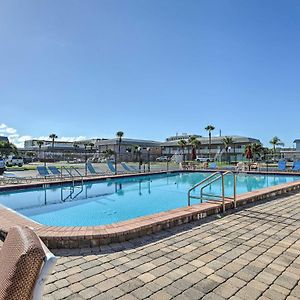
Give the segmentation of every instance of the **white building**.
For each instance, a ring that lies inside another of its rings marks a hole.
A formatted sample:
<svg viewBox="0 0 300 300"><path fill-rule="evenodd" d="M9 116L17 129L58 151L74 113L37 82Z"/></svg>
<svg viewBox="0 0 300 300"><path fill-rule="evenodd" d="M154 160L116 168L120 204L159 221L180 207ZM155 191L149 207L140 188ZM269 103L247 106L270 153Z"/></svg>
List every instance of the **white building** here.
<svg viewBox="0 0 300 300"><path fill-rule="evenodd" d="M282 149L280 152L282 157L288 160L294 161L299 160L300 160L300 139L296 139L292 142L295 143L295 148L287 149Z"/></svg>
<svg viewBox="0 0 300 300"><path fill-rule="evenodd" d="M226 136L228 137L232 138L233 143L230 146L226 155L227 157L230 156L230 161L238 161L244 159L245 146L249 144L256 143L260 143L260 141L254 138L241 136ZM165 140L167 141L161 144L162 148L162 155L172 156L178 153L183 151L179 144L179 140L183 138L188 144L184 147L184 154L186 155L186 159L191 159L192 155L191 147L188 143L188 139L190 135L183 135L176 138L172 137ZM224 145L223 140L225 136L220 136L216 137L211 137L211 143L210 147L211 157L216 160L220 160L225 157L225 149ZM196 155L204 158L208 158L209 154L209 137L200 137L196 136L200 144L196 151Z"/></svg>

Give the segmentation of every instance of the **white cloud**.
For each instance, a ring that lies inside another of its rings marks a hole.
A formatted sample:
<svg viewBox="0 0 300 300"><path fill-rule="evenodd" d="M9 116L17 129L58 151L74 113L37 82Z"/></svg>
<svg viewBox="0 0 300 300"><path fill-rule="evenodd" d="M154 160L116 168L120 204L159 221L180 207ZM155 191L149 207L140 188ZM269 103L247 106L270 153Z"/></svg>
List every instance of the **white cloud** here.
<svg viewBox="0 0 300 300"><path fill-rule="evenodd" d="M44 136L34 137L30 135L20 135L15 128L10 127L5 124L1 123L3 124L0 124L0 136L7 136L10 142L16 145L17 147L22 148L24 147L24 141L33 139L50 140L48 136ZM88 139L88 137L84 136L78 136L68 137L64 136L57 139L55 140L60 141L70 141L70 142Z"/></svg>
<svg viewBox="0 0 300 300"><path fill-rule="evenodd" d="M13 134L17 132L17 130L11 127L9 127L5 124L1 123L3 124L0 124L0 134L4 135L5 134Z"/></svg>

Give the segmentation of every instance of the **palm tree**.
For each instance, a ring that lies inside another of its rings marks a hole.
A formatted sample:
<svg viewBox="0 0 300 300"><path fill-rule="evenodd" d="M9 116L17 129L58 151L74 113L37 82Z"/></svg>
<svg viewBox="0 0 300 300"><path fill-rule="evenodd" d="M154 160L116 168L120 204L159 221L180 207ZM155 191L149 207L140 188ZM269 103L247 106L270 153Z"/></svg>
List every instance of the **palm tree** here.
<svg viewBox="0 0 300 300"><path fill-rule="evenodd" d="M193 149L193 146L192 146L194 141L196 140L196 137L194 136L189 136L187 143L188 149L188 161L190 158L190 151L189 150L191 145L192 147Z"/></svg>
<svg viewBox="0 0 300 300"><path fill-rule="evenodd" d="M138 159L139 151L138 151L140 147L139 145L134 145L133 148L133 152L135 155L135 160L138 161Z"/></svg>
<svg viewBox="0 0 300 300"><path fill-rule="evenodd" d="M120 157L121 145L122 137L124 136L124 132L120 131L119 130L116 134L116 135L118 139L118 157L120 161ZM117 171L117 159L115 159L115 168Z"/></svg>
<svg viewBox="0 0 300 300"><path fill-rule="evenodd" d="M233 138L226 136L222 139L222 143L223 142L225 148L227 160L229 164L230 162L230 157L228 151L230 146L233 145L234 141L233 143Z"/></svg>
<svg viewBox="0 0 300 300"><path fill-rule="evenodd" d="M53 133L49 135L49 137L52 141L52 148L54 148L54 142L56 138L57 140L58 136L54 133Z"/></svg>
<svg viewBox="0 0 300 300"><path fill-rule="evenodd" d="M102 152L103 153L105 158L107 159L111 158L111 155L112 157L115 153L112 149L108 149Z"/></svg>
<svg viewBox="0 0 300 300"><path fill-rule="evenodd" d="M38 139L37 144L39 148L39 158L40 160L40 156L41 148L44 143L44 141L40 140L39 141Z"/></svg>
<svg viewBox="0 0 300 300"><path fill-rule="evenodd" d="M192 160L195 160L197 155L197 148L200 146L201 142L196 138L194 139L193 139L191 143L192 147Z"/></svg>
<svg viewBox="0 0 300 300"><path fill-rule="evenodd" d="M275 154L276 150L276 146L280 146L278 145L284 146L284 144L280 139L279 137L275 136L270 140L270 144L274 145L273 146L273 154Z"/></svg>
<svg viewBox="0 0 300 300"><path fill-rule="evenodd" d="M264 149L262 145L263 144L257 143L253 143L251 146L252 153L254 161L258 161L256 160L261 157L264 153Z"/></svg>
<svg viewBox="0 0 300 300"><path fill-rule="evenodd" d="M205 130L207 130L209 135L209 159L211 155L211 132L216 128L212 125L207 125L209 126L205 127Z"/></svg>
<svg viewBox="0 0 300 300"><path fill-rule="evenodd" d="M252 146L253 145L249 144L245 146L245 153L247 160L248 158L250 162L250 158L251 160L253 156L252 151Z"/></svg>
<svg viewBox="0 0 300 300"><path fill-rule="evenodd" d="M121 146L122 138L124 134L124 132L122 131L118 131L116 134L116 135L118 139L118 146L119 144L118 155L119 161L121 161L120 157L121 153ZM117 173L117 157L115 153L115 163L116 175Z"/></svg>
<svg viewBox="0 0 300 300"><path fill-rule="evenodd" d="M89 143L90 149L92 152L94 145L95 147L95 144L91 142L92 143Z"/></svg>
<svg viewBox="0 0 300 300"><path fill-rule="evenodd" d="M178 145L182 148L183 158L184 163L185 161L184 147L186 146L187 142L186 140L182 139L181 138L178 142Z"/></svg>
<svg viewBox="0 0 300 300"><path fill-rule="evenodd" d="M9 156L11 154L16 154L14 155L18 154L18 152L17 147L13 144L9 142L0 141L0 156Z"/></svg>
<svg viewBox="0 0 300 300"><path fill-rule="evenodd" d="M85 143L84 145L85 153L85 162L87 162L87 148L89 145L89 143Z"/></svg>
<svg viewBox="0 0 300 300"><path fill-rule="evenodd" d="M75 152L73 157L76 158L76 153L80 146L76 143L73 143L74 150Z"/></svg>

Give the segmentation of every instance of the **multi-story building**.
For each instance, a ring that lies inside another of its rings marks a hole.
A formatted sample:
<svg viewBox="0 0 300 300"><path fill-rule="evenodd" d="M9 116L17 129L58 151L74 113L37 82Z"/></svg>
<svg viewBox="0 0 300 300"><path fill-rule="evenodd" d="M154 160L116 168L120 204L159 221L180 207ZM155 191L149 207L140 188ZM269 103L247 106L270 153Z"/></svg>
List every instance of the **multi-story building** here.
<svg viewBox="0 0 300 300"><path fill-rule="evenodd" d="M97 153L102 153L108 150L111 150L119 154L120 152L120 160L126 161L133 160L138 160L140 159L144 161L149 160L147 159L153 160L161 155L161 142L150 140L132 139L126 138L122 138L120 146L118 138L112 138L114 139L101 140L95 141L95 149L99 152Z"/></svg>
<svg viewBox="0 0 300 300"><path fill-rule="evenodd" d="M28 151L35 152L41 157L57 159L67 159L75 156L85 158L89 157L100 158L104 156L104 153L110 150L117 154L118 160L127 161L135 161L139 160L148 161L148 159L155 160L158 156L165 155L169 157L182 152L182 148L178 143L180 139L186 140L187 144L184 148L185 159L192 159L192 147L188 143L188 139L192 136L196 137L200 144L195 151L197 156L205 158L209 158L209 138L198 135L192 135L184 134L169 137L162 143L158 141L126 138L122 138L120 146L118 138L108 139L101 139L99 138L72 142L66 141L54 141L53 145L51 140L43 140L43 144L39 147L38 140L29 140L25 141L23 151ZM253 143L261 143L258 139L240 136L230 136L234 142L230 145L226 154L227 160L229 155L231 161L243 160L246 145ZM220 136L211 138L210 158L217 160L225 159L225 147L223 141L224 136Z"/></svg>
<svg viewBox="0 0 300 300"><path fill-rule="evenodd" d="M38 150L40 149L44 151L57 151L70 150L74 150L75 146L73 145L78 144L80 148L84 149L84 145L76 142L62 141L54 141L54 143L51 142L53 141L47 140L42 140L34 139L32 140L26 140L24 143L24 150L30 151ZM43 142L43 143L40 147L39 145L39 141Z"/></svg>
<svg viewBox="0 0 300 300"><path fill-rule="evenodd" d="M40 147L37 139L24 141L24 147L23 152L35 152L40 158L65 159L73 156L84 158L90 157L101 158L107 150L111 150L118 154L118 160L128 161L131 160L140 160L147 161L148 159L153 160L161 154L160 142L150 140L146 140L122 138L119 149L119 138L107 139L99 139L93 139L70 142L68 141L54 141L54 143L49 140L42 140L43 143Z"/></svg>
<svg viewBox="0 0 300 300"><path fill-rule="evenodd" d="M252 143L260 143L260 141L254 138L241 136L226 136L232 138L233 142L228 148L228 152L225 152L225 148L223 140L225 136L211 137L211 147L210 151L212 159L217 160L221 160L226 153L226 158L228 159L228 155L231 161L238 161L244 159L245 146ZM162 148L162 155L172 156L179 153L184 152L186 159L191 159L192 153L192 147L188 143L188 138L193 135L183 135L176 138L172 137L171 138L167 138L165 142L161 144ZM209 157L209 137L199 137L195 136L200 143L196 150L196 155L205 158ZM184 139L188 144L183 148L179 145L179 139Z"/></svg>
<svg viewBox="0 0 300 300"><path fill-rule="evenodd" d="M294 148L289 148L281 149L280 152L281 156L286 159L289 160L293 161L300 160L300 139L296 139L292 142L296 145L295 146Z"/></svg>

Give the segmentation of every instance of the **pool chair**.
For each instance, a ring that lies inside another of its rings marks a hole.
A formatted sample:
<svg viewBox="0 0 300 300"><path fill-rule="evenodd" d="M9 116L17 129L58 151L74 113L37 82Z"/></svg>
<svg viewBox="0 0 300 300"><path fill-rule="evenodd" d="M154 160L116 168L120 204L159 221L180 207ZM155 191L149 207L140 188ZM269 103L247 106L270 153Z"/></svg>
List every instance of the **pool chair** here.
<svg viewBox="0 0 300 300"><path fill-rule="evenodd" d="M67 174L63 174L56 166L48 166L48 168L52 174L48 174L57 178L59 177L60 178L66 179L72 177L68 174L67 176Z"/></svg>
<svg viewBox="0 0 300 300"><path fill-rule="evenodd" d="M46 281L53 269L56 263L56 258L47 248L36 234L30 229L26 227L12 227L9 231L0 252L0 283L0 299L3 300L9 299L36 300L41 300L43 295L43 289Z"/></svg>
<svg viewBox="0 0 300 300"><path fill-rule="evenodd" d="M87 169L91 174L92 175L99 175L97 176L101 175L104 175L103 172L97 172L94 168L91 162L87 162L86 165Z"/></svg>
<svg viewBox="0 0 300 300"><path fill-rule="evenodd" d="M210 163L209 166L210 169L216 169L217 168L217 164L215 163Z"/></svg>
<svg viewBox="0 0 300 300"><path fill-rule="evenodd" d="M58 168L54 166L48 166L48 168L53 175L56 176L61 176L62 174L60 170Z"/></svg>
<svg viewBox="0 0 300 300"><path fill-rule="evenodd" d="M115 167L112 162L108 161L110 162L107 162L107 166L110 172L114 173L115 175L116 171Z"/></svg>
<svg viewBox="0 0 300 300"><path fill-rule="evenodd" d="M16 174L9 173L5 173L1 176L0 177L0 184L14 184L29 183L31 182L33 178L31 177L21 177L14 175Z"/></svg>
<svg viewBox="0 0 300 300"><path fill-rule="evenodd" d="M238 162L235 168L235 171L240 172L245 172L246 171L246 167L244 162Z"/></svg>
<svg viewBox="0 0 300 300"><path fill-rule="evenodd" d="M139 170L132 166L127 165L125 162L121 162L121 166L123 167L126 172L134 173L139 172Z"/></svg>
<svg viewBox="0 0 300 300"><path fill-rule="evenodd" d="M293 166L292 170L295 171L300 171L300 161L295 161L293 165Z"/></svg>
<svg viewBox="0 0 300 300"><path fill-rule="evenodd" d="M54 178L54 175L50 174L48 170L45 166L37 166L37 168L36 168L38 173L37 177L42 177L51 179Z"/></svg>
<svg viewBox="0 0 300 300"><path fill-rule="evenodd" d="M286 162L284 161L279 161L278 164L278 170L283 171L287 170L286 169Z"/></svg>

